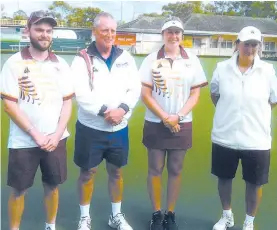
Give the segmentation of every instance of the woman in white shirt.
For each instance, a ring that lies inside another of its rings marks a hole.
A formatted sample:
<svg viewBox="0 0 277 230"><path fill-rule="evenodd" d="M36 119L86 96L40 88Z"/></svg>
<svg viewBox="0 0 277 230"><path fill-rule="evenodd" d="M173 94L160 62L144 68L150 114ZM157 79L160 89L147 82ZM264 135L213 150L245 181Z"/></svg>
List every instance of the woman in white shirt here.
<svg viewBox="0 0 277 230"><path fill-rule="evenodd" d="M177 229L174 210L181 183L181 174L183 167L183 162L186 151L192 146L192 116L191 111L198 101L200 93L200 88L208 84L203 70L198 58L181 47L183 31L183 25L179 18L171 18L166 20L162 27L162 35L164 44L158 52L153 52L145 58L140 68L140 72L142 79L142 99L146 107L145 121L143 135L143 144L147 147L148 153L148 190L154 211L150 226L150 230L173 230ZM165 163L166 155L167 157L168 183L167 186L167 205L165 214L163 219L161 209L161 178Z"/></svg>
<svg viewBox="0 0 277 230"><path fill-rule="evenodd" d="M238 36L237 50L230 59L217 64L211 83L211 94L213 102L216 106L213 124L212 137L212 173L218 177L218 188L223 210L222 218L214 225L213 230L223 230L234 225L234 220L231 205L232 180L235 176L239 161L240 159L242 164L243 178L246 183L246 216L242 230L253 230L254 226L253 222L262 196L262 186L268 182L268 176L270 161L271 137L271 108L277 101L277 82L275 72L272 64L261 61L258 54L261 42L261 32L255 27L249 26L242 29Z"/></svg>

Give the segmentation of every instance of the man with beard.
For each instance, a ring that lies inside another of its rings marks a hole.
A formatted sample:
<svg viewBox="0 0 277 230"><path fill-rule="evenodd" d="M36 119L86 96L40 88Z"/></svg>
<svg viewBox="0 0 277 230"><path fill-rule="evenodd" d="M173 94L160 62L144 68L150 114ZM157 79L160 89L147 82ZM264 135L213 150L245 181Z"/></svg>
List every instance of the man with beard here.
<svg viewBox="0 0 277 230"><path fill-rule="evenodd" d="M11 191L8 204L10 230L18 230L19 228L24 208L24 197L27 189L32 186L38 166L40 166L44 191L44 199L46 214L46 230L55 230L55 224L58 207L59 194L58 189L58 185L63 183L66 179L67 174L66 161L66 139L69 135L67 128L67 124L70 118L72 105L71 99L73 95L73 87L70 77L69 65L62 58L57 56L49 50L52 43L52 39L53 27L57 25L56 20L50 15L43 11L37 11L32 13L28 21L27 30L30 40L31 45L23 49L19 52L11 56L4 65L1 74L1 97L3 101L5 111L10 118L10 131L8 144L9 152L8 175L7 184L12 188Z"/></svg>
<svg viewBox="0 0 277 230"><path fill-rule="evenodd" d="M81 214L79 223L78 230L87 230L91 229L91 222L89 210L93 191L95 175L97 171L98 166L105 158L108 177L108 187L111 201L112 211L107 224L111 227L119 230L132 230L132 228L125 219L124 215L121 211L121 205L123 189L122 167L127 165L129 148L128 129L128 121L139 98L141 86L139 74L134 59L128 52L114 46L117 25L115 19L108 13L102 12L95 17L93 25L93 33L95 40L86 50L82 50L79 56L76 56L72 63L72 71L74 76L74 80L76 100L79 106L78 119L76 126L74 161L80 168L80 175L78 181L79 201Z"/></svg>

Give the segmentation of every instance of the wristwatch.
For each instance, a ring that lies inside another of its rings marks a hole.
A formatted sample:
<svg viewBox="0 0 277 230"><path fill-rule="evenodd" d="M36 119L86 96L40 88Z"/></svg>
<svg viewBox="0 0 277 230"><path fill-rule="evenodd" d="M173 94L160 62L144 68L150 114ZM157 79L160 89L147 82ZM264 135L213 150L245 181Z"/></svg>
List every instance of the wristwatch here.
<svg viewBox="0 0 277 230"><path fill-rule="evenodd" d="M177 114L179 118L179 122L184 120L185 118L186 117L182 114L178 113Z"/></svg>

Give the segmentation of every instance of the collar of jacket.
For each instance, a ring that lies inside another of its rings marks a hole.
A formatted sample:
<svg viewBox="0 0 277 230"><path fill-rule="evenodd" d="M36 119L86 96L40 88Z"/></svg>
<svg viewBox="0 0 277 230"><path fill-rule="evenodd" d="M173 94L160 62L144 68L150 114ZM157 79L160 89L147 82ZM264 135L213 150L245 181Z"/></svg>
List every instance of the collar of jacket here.
<svg viewBox="0 0 277 230"><path fill-rule="evenodd" d="M97 49L96 47L96 43L94 40L89 46L87 49L87 54L90 56L95 56L103 60L105 60L101 55ZM123 53L123 50L119 48L118 48L113 45L112 48L111 54L112 56L111 55L112 60L111 63L113 64L116 59Z"/></svg>

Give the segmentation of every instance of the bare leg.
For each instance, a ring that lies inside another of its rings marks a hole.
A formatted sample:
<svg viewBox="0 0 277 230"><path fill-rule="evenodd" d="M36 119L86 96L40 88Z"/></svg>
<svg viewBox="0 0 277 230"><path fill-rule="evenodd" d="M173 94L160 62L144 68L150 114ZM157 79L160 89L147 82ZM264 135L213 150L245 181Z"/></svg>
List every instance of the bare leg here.
<svg viewBox="0 0 277 230"><path fill-rule="evenodd" d="M184 150L169 150L168 152L167 165L168 174L167 195L167 210L173 212L174 212L176 201L177 201L181 185L181 175L183 167L185 152Z"/></svg>
<svg viewBox="0 0 277 230"><path fill-rule="evenodd" d="M20 224L22 215L24 210L24 203L25 195L26 191L17 191L16 189L12 188L12 191L11 191L8 203L8 207L9 219L10 230L15 230L19 229Z"/></svg>
<svg viewBox="0 0 277 230"><path fill-rule="evenodd" d="M150 149L148 149L148 176L147 180L148 190L149 195L152 205L154 211L156 211L161 210L162 188L162 173L164 168L165 162L166 150Z"/></svg>
<svg viewBox="0 0 277 230"><path fill-rule="evenodd" d="M262 186L259 186L246 182L246 194L245 192L246 200L246 211L247 215L255 217L259 206L262 198Z"/></svg>
<svg viewBox="0 0 277 230"><path fill-rule="evenodd" d="M231 208L231 203L232 185L232 179L224 179L218 178L218 190L222 206L223 210L230 210Z"/></svg>
<svg viewBox="0 0 277 230"><path fill-rule="evenodd" d="M107 162L106 164L108 176L109 177L108 182L108 187L111 200L113 203L117 203L122 201L123 191L123 184L122 169L114 165Z"/></svg>
<svg viewBox="0 0 277 230"><path fill-rule="evenodd" d="M56 222L56 218L58 209L59 201L59 191L57 186L51 186L45 183L43 183L44 191L44 202L46 214L46 223L50 224L54 224Z"/></svg>
<svg viewBox="0 0 277 230"><path fill-rule="evenodd" d="M79 201L80 205L86 205L90 204L93 192L94 187L94 183L95 175L97 171L97 168L93 168L89 170L86 170L80 169L80 174L78 180L78 185Z"/></svg>

